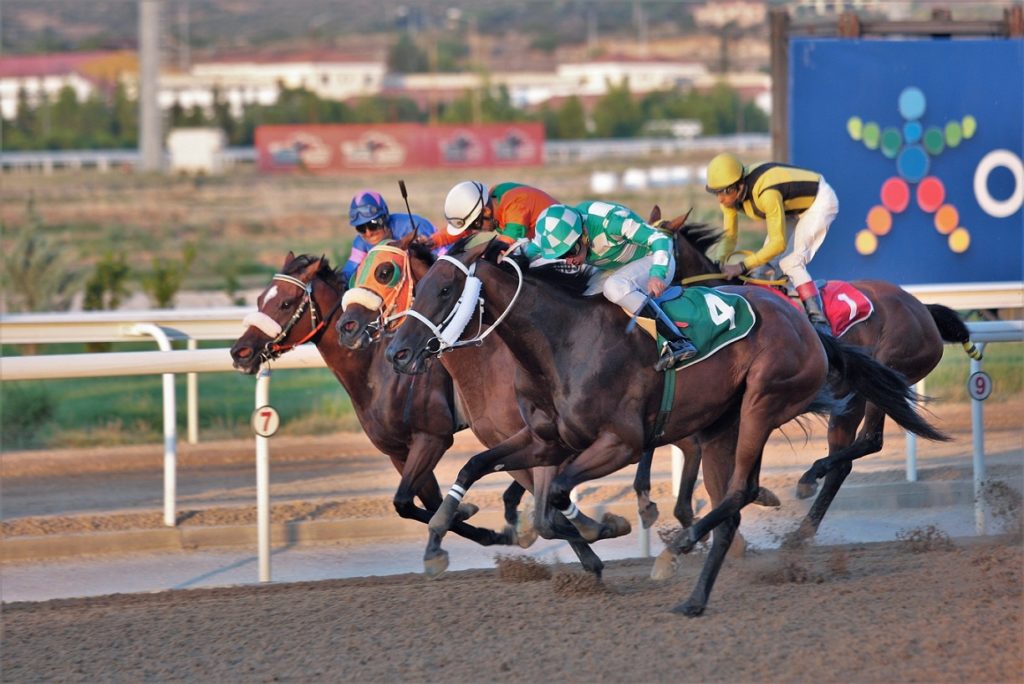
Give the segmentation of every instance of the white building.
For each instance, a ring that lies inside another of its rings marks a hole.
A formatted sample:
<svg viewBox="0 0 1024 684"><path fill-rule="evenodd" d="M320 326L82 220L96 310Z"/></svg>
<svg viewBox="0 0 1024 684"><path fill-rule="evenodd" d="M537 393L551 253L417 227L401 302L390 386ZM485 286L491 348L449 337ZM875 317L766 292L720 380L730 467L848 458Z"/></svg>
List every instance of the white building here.
<svg viewBox="0 0 1024 684"><path fill-rule="evenodd" d="M136 70L134 53L116 52L90 52L86 53L64 53L33 55L0 55L0 115L7 120L16 115L20 92L25 91L29 105L37 106L45 95L52 102L64 87L72 88L80 101L87 99L99 88L114 83L127 71Z"/></svg>

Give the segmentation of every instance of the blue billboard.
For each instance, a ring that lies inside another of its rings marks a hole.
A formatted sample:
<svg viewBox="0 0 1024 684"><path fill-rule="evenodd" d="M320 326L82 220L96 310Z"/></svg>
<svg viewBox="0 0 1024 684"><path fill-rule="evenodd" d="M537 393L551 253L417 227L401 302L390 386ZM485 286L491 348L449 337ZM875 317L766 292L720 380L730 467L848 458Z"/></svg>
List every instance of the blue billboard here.
<svg viewBox="0 0 1024 684"><path fill-rule="evenodd" d="M994 39L862 40L809 38L790 40L789 133L791 164L821 172L838 193L840 211L812 265L812 275L821 278L876 278L907 284L1021 281L1024 247L1024 40Z"/></svg>

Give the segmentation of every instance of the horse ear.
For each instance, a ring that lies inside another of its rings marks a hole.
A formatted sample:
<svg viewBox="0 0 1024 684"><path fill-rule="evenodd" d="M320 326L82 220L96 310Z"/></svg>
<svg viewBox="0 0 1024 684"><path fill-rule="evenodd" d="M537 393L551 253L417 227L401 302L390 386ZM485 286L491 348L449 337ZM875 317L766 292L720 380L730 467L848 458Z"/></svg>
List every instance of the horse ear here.
<svg viewBox="0 0 1024 684"><path fill-rule="evenodd" d="M396 242L396 246L403 251L408 250L409 246L412 242L417 236L417 232L413 232L409 233L401 238Z"/></svg>
<svg viewBox="0 0 1024 684"><path fill-rule="evenodd" d="M289 251L286 257L282 266L282 272L284 272L289 264L295 259L295 255L293 251Z"/></svg>
<svg viewBox="0 0 1024 684"><path fill-rule="evenodd" d="M653 225L659 221L662 217L662 213L659 205L655 204L652 209L650 213L650 218L649 223Z"/></svg>

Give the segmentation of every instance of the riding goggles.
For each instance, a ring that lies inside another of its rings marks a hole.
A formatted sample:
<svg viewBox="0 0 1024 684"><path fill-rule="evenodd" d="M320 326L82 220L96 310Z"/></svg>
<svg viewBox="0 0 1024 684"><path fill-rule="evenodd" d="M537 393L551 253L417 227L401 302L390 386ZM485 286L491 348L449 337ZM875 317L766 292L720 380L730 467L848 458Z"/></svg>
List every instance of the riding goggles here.
<svg viewBox="0 0 1024 684"><path fill-rule="evenodd" d="M361 235L370 230L376 231L386 229L387 225L382 221L372 221L355 226L355 230Z"/></svg>
<svg viewBox="0 0 1024 684"><path fill-rule="evenodd" d="M372 204L362 204L354 207L350 207L349 212L349 216L350 222L354 223L360 219L373 219L379 217L382 212L380 207Z"/></svg>
<svg viewBox="0 0 1024 684"><path fill-rule="evenodd" d="M468 213L462 217L450 217L446 215L445 218L449 225L457 229L461 229L466 227L469 217L474 215L482 204L484 200L483 196L481 194Z"/></svg>

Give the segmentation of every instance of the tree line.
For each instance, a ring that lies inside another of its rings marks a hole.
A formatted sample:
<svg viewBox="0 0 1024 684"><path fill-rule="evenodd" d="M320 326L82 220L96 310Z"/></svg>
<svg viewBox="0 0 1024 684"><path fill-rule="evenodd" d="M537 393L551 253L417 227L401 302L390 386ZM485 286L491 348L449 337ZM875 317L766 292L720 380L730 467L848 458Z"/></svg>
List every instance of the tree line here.
<svg viewBox="0 0 1024 684"><path fill-rule="evenodd" d="M635 97L626 81L610 87L588 112L581 100L574 96L531 112L515 106L505 86L487 86L467 92L454 100L423 109L413 99L399 96L372 96L344 102L325 99L306 89L282 87L275 104L246 106L240 116L234 116L221 93L215 92L212 108L174 106L165 113L165 128L212 126L223 130L231 146L253 146L256 126L267 124L368 124L409 122L474 123L542 121L548 139L627 138L644 135L646 122L670 119L694 119L701 122L705 135L768 131L769 117L753 103L742 99L736 90L722 83L707 92L661 91ZM32 103L23 89L20 93L14 118L3 120L4 148L9 151L136 148L138 143L138 104L120 83L106 91L99 89L82 101L71 87L65 87L54 96Z"/></svg>

